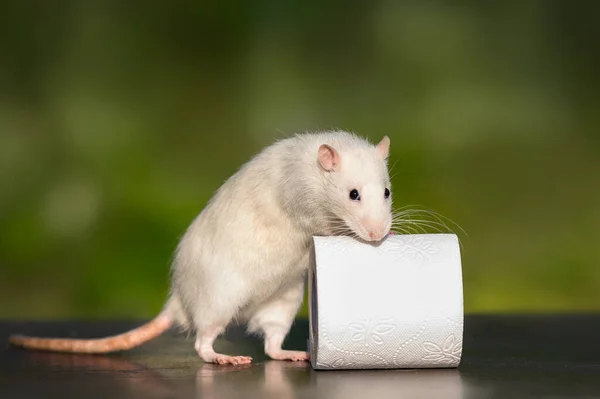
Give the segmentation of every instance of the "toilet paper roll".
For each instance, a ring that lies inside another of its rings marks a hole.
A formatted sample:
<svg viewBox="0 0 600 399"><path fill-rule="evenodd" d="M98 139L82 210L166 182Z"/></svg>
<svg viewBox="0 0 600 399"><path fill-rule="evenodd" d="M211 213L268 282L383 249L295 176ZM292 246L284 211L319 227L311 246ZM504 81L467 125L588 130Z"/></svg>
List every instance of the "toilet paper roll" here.
<svg viewBox="0 0 600 399"><path fill-rule="evenodd" d="M463 322L463 301L461 259L458 238L453 234L419 234L415 235L391 235L378 244L363 243L348 237L313 237L314 247L309 277L310 350L312 367L318 369L452 368L459 365L462 354Z"/></svg>

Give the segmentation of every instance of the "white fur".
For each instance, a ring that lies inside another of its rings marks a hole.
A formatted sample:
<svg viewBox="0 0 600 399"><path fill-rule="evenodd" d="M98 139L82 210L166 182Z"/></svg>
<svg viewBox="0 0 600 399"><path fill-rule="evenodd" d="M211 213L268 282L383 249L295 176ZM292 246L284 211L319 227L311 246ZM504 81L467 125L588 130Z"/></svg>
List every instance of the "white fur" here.
<svg viewBox="0 0 600 399"><path fill-rule="evenodd" d="M350 133L338 131L298 135L277 142L263 150L226 181L188 228L177 249L171 271L170 313L178 324L189 327L197 333L196 349L206 361L220 361L217 354L212 351L212 341L235 319L248 323L249 330L265 335L265 350L272 358L290 358L281 349L281 343L287 334L302 301L312 235L342 235L333 218L343 221L352 232L363 240L372 241L366 229L371 229L376 240L383 238L391 228L391 198L384 199L385 187L391 190L387 167L387 152ZM321 144L327 144L338 152L341 162L337 171L326 171L319 165L318 152ZM361 201L351 201L348 194L353 189L359 190Z"/></svg>

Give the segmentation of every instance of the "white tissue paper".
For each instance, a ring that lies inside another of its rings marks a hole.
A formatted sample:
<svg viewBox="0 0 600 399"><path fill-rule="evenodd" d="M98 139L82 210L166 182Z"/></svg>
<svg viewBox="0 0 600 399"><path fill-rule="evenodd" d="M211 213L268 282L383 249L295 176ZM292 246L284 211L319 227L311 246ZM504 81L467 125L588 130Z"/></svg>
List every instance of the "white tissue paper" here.
<svg viewBox="0 0 600 399"><path fill-rule="evenodd" d="M391 235L379 244L363 243L349 237L314 237L314 249L309 276L310 348L312 368L317 369L453 368L459 365L462 354L463 322L463 301L461 259L458 238L453 234L418 234L414 235Z"/></svg>

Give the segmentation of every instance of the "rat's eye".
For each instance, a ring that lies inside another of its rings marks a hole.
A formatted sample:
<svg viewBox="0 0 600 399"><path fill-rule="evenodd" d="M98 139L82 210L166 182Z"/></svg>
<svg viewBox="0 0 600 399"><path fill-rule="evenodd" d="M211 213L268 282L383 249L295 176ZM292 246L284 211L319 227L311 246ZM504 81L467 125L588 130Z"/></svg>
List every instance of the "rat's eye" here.
<svg viewBox="0 0 600 399"><path fill-rule="evenodd" d="M355 189L352 189L349 194L349 198L354 201L356 201L360 200L360 196L359 192Z"/></svg>
<svg viewBox="0 0 600 399"><path fill-rule="evenodd" d="M389 198L390 194L390 191L387 187L384 192L384 196L386 199Z"/></svg>

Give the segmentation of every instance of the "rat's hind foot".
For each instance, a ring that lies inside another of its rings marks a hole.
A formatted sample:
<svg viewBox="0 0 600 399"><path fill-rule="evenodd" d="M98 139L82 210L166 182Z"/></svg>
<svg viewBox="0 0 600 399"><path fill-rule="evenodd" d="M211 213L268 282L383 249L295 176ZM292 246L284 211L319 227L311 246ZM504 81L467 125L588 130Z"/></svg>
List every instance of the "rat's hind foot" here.
<svg viewBox="0 0 600 399"><path fill-rule="evenodd" d="M217 353L211 348L204 348L196 346L196 350L205 363L215 363L221 365L240 365L249 364L252 362L252 358L247 356L233 356Z"/></svg>
<svg viewBox="0 0 600 399"><path fill-rule="evenodd" d="M213 362L222 365L239 365L250 364L252 360L252 357L242 356L232 356L220 354L215 354Z"/></svg>
<svg viewBox="0 0 600 399"><path fill-rule="evenodd" d="M310 353L301 351L281 350L276 350L266 354L274 360L278 360L301 361L306 361L310 360Z"/></svg>
<svg viewBox="0 0 600 399"><path fill-rule="evenodd" d="M213 348L213 343L216 338L223 329L222 327L216 327L209 329L203 334L198 336L195 343L195 348L200 357L207 363L215 363L221 365L239 365L250 364L253 358L244 356L232 356L216 353Z"/></svg>

